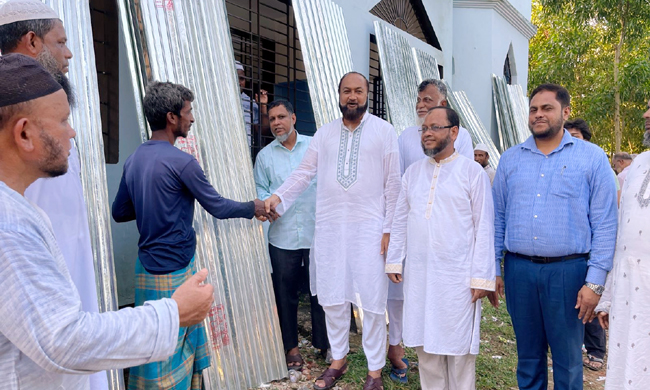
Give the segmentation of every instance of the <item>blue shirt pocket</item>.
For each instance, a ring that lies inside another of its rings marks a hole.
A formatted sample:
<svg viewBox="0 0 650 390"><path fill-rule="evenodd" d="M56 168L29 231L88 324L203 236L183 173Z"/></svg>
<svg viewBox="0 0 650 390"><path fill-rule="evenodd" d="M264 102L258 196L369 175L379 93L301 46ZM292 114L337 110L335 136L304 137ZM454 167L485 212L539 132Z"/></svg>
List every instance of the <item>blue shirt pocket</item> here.
<svg viewBox="0 0 650 390"><path fill-rule="evenodd" d="M555 175L553 179L550 191L552 195L564 198L578 198L581 196L584 182L584 174L579 172L569 171L565 166L560 173Z"/></svg>

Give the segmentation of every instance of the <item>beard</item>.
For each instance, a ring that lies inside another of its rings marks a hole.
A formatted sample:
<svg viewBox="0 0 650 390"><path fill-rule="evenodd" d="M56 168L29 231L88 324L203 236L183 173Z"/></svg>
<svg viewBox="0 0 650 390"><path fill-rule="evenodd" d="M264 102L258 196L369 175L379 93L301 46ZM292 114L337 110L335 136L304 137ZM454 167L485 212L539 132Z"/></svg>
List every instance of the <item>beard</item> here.
<svg viewBox="0 0 650 390"><path fill-rule="evenodd" d="M65 152L62 146L58 144L55 139L45 132L45 130L41 130L40 134L40 138L44 145L45 146L46 156L40 163L40 168L49 178L57 177L65 174L68 170L68 159L66 158L61 161L62 156L65 156Z"/></svg>
<svg viewBox="0 0 650 390"><path fill-rule="evenodd" d="M348 109L347 105L343 105L339 104L339 107L342 113L345 120L354 122L361 118L365 113L367 109L368 105L367 99L364 105L358 105L357 103L357 108L353 109Z"/></svg>
<svg viewBox="0 0 650 390"><path fill-rule="evenodd" d="M181 137L182 138L187 138L187 137L189 133L189 128L187 132L184 132L182 127L182 123L179 122L176 128L173 132L174 137L177 138Z"/></svg>
<svg viewBox="0 0 650 390"><path fill-rule="evenodd" d="M647 147L650 147L650 130L645 132L644 131L643 145Z"/></svg>
<svg viewBox="0 0 650 390"><path fill-rule="evenodd" d="M448 146L452 141L450 135L448 134L446 138L440 141L436 147L430 149L426 148L424 142L421 142L421 144L424 154L429 157L432 158L437 155L441 152L448 147Z"/></svg>
<svg viewBox="0 0 650 390"><path fill-rule="evenodd" d="M275 138L279 143L283 143L288 140L288 139L292 134L295 130L295 128L296 127L292 126L289 132L279 136L274 134Z"/></svg>
<svg viewBox="0 0 650 390"><path fill-rule="evenodd" d="M72 86L68 78L61 70L57 61L46 46L43 46L41 52L37 55L36 59L54 78L62 87L67 96L68 102L71 108L76 107L76 97Z"/></svg>
<svg viewBox="0 0 650 390"><path fill-rule="evenodd" d="M426 115L421 117L418 116L416 122L417 127L421 127L423 124L426 117Z"/></svg>
<svg viewBox="0 0 650 390"><path fill-rule="evenodd" d="M552 138L556 135L563 130L563 126L564 120L560 117L559 121L553 122L549 121L548 125L548 129L540 133L534 133L532 125L529 124L529 129L534 138L539 139L545 139Z"/></svg>

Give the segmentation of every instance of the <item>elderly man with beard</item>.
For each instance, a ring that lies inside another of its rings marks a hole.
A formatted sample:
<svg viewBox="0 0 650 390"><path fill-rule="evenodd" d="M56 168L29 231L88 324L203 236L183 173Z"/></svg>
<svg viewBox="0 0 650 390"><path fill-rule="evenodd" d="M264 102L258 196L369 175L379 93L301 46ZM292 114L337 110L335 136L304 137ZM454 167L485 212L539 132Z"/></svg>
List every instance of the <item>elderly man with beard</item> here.
<svg viewBox="0 0 650 390"><path fill-rule="evenodd" d="M574 139L562 126L571 112L569 91L559 85L542 84L531 93L529 107L529 126L532 136L523 143L509 149L502 155L494 182L496 273L500 276L500 264L505 255L504 275L507 307L511 317L517 341L518 361L517 376L520 389L546 389L548 381L547 354L550 345L553 360L554 387L569 390L583 389L583 376L581 347L586 323L596 318L594 310L603 291L607 272L611 269L616 237L617 213L615 185L607 157L598 146ZM497 279L497 290L502 289L501 277Z"/></svg>
<svg viewBox="0 0 650 390"><path fill-rule="evenodd" d="M385 365L386 337L385 316L388 280L384 273L384 255L388 246L395 204L399 191L399 155L395 130L389 123L367 113L368 81L361 73L351 72L343 76L339 85L339 104L343 117L318 129L300 165L266 202L267 212L276 208L279 214L284 214L294 203L301 193L309 187L313 178L317 179L315 233L312 247L310 268L311 292L316 295L325 312L328 336L333 358L332 364L316 381L313 387L317 390L331 388L347 369L346 355L349 351L350 304L355 303L363 309L363 348L367 358L369 372L363 389L382 389L381 368Z"/></svg>
<svg viewBox="0 0 650 390"><path fill-rule="evenodd" d="M71 149L68 159L68 172L58 177L38 179L25 191L25 196L40 207L48 216L52 223L59 248L61 249L73 282L80 294L83 310L90 312L98 312L98 303L92 252L86 207L84 199L80 173L80 157L74 141L70 139ZM73 57L66 45L67 38L63 24L55 12L39 0L11 0L0 7L0 50L2 54L19 53L36 59L62 86L67 95L70 105L74 107L74 94L69 81L65 74L68 70L68 61ZM107 389L108 385L106 373L97 373L90 377L91 387L95 390Z"/></svg>
<svg viewBox="0 0 650 390"><path fill-rule="evenodd" d="M454 143L458 136L459 118L455 111L446 107L434 107L428 113L420 130L422 150L428 157L411 165L402 177L402 186L395 211L385 271L393 283L401 283L404 272L404 322L403 339L406 346L416 348L419 361L420 381L423 389L475 390L475 363L479 348L479 331L481 316L481 298L495 290L495 273L492 256L494 248L494 213L490 181L484 170L472 160L455 152ZM403 271L402 259L406 256L407 260Z"/></svg>
<svg viewBox="0 0 650 390"><path fill-rule="evenodd" d="M298 300L305 281L309 279L309 256L314 232L315 218L316 186L315 179L281 218L271 223L268 234L270 256L272 267L272 278L288 369L301 370L304 363L298 348ZM310 144L312 137L299 134L295 129L296 117L292 104L285 100L279 99L269 104L268 111L271 130L276 139L257 154L254 170L254 174L258 196L262 200L269 198L282 184L299 165ZM324 311L315 294L311 296L312 345L320 350L325 357L329 346L327 337Z"/></svg>
<svg viewBox="0 0 650 390"><path fill-rule="evenodd" d="M623 185L619 214L619 223L613 271L608 275L605 291L596 310L603 328L609 328L609 353L607 368L606 390L628 389L633 390L646 390L650 381L650 336L647 331L650 317L650 248L650 152L645 152L635 158ZM650 148L650 100L644 116L645 122L644 145Z"/></svg>
<svg viewBox="0 0 650 390"><path fill-rule="evenodd" d="M55 79L33 59L18 53L0 56L0 184L0 315L0 388L4 390L35 389L65 389L90 390L89 374L101 370L120 368L166 359L175 350L179 326L186 327L200 322L205 318L213 300L213 286L200 284L208 274L204 269L184 284L168 299L150 301L141 307L100 314L84 311L79 293L72 283L62 252L59 248L48 216L37 206L24 197L25 190L36 178L63 176L68 168L68 155L71 149L70 140L75 134L68 121L70 112L65 93Z"/></svg>

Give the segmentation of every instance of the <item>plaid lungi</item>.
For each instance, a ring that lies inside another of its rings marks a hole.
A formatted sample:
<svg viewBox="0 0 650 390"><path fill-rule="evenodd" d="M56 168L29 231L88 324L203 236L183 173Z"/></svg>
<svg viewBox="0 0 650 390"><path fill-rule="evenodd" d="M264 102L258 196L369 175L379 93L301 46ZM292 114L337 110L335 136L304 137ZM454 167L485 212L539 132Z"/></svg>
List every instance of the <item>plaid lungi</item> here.
<svg viewBox="0 0 650 390"><path fill-rule="evenodd" d="M179 328L178 342L174 354L165 361L145 364L130 369L128 385L129 390L169 389L178 390L201 390L202 386L201 371L210 366L207 338L203 324L199 323L190 327L183 327ZM135 272L136 281L135 288L135 306L141 306L146 301L171 297L174 291L194 273L194 258L186 268L164 275L154 275L147 272L138 259L136 263Z"/></svg>

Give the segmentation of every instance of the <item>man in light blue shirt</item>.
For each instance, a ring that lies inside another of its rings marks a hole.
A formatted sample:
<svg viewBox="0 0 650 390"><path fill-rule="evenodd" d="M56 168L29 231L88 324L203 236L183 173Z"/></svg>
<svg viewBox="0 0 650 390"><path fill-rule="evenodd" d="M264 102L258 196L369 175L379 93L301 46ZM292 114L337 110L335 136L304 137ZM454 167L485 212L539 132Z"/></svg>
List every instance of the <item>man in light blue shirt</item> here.
<svg viewBox="0 0 650 390"><path fill-rule="evenodd" d="M607 273L612 267L617 225L616 192L607 157L598 146L574 138L562 127L570 112L570 98L567 90L555 84L544 84L535 89L530 96L529 125L532 136L523 143L508 150L502 155L494 182L496 272L500 275L500 263L505 254L504 273L507 304L517 339L518 361L517 377L520 389L546 389L548 380L547 352L550 345L553 358L553 374L556 388L571 390L583 388L581 347L584 333L584 324L595 317L594 309L603 291ZM503 289L503 281L497 277L497 290Z"/></svg>
<svg viewBox="0 0 650 390"><path fill-rule="evenodd" d="M299 295L309 278L309 253L314 234L315 218L316 187L315 179L308 188L288 210L277 220L271 224L268 232L269 250L273 271L272 278L282 333L287 365L288 369L300 370L304 363L298 349L297 308ZM258 196L262 200L269 198L300 163L311 142L311 137L298 134L295 129L296 117L292 104L285 100L274 100L268 107L269 121L275 140L259 152L256 159L254 174ZM329 346L326 330L325 315L315 295L311 297L312 344L325 354Z"/></svg>

